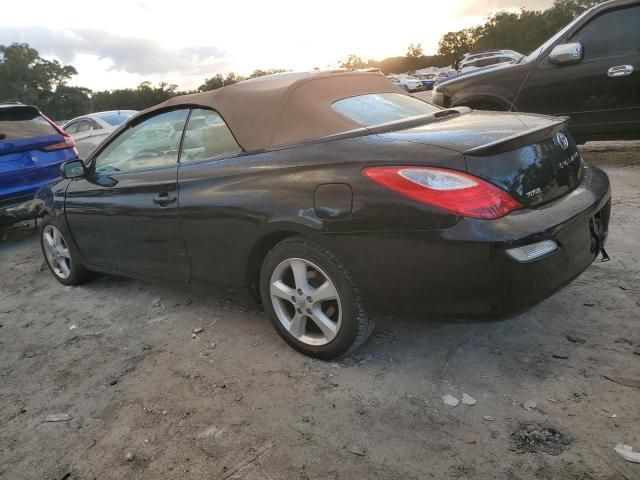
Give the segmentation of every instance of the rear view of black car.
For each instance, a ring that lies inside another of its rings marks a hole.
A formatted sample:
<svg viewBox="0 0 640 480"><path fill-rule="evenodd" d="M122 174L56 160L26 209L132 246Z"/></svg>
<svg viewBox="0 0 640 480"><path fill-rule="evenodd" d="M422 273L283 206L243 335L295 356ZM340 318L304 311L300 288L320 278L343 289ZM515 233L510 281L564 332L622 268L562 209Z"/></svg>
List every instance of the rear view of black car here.
<svg viewBox="0 0 640 480"><path fill-rule="evenodd" d="M55 278L66 286L87 281L93 272L143 276L181 282L200 280L249 287L258 295L278 332L294 349L326 360L353 351L372 333L374 316L383 311L416 310L464 317L506 315L529 307L560 289L587 268L605 246L609 216L610 186L605 172L584 164L567 129L567 119L525 114L472 111L465 107L443 110L403 92L381 74L373 72L314 72L267 76L212 91L173 99L134 116L92 154L85 164L77 160L63 165L64 178L38 194L44 213L41 235L43 253Z"/></svg>
<svg viewBox="0 0 640 480"><path fill-rule="evenodd" d="M529 112L571 116L569 129L579 143L591 140L620 140L640 138L640 2L636 0L613 0L601 4L587 11L540 47L516 63L504 64L457 76L437 85L433 94L433 102L444 107L468 106L474 109Z"/></svg>
<svg viewBox="0 0 640 480"><path fill-rule="evenodd" d="M0 104L0 224L8 224L27 217L31 214L29 204L38 189L48 182L60 177L60 166L63 162L77 158L74 140L47 118L36 107L19 104Z"/></svg>

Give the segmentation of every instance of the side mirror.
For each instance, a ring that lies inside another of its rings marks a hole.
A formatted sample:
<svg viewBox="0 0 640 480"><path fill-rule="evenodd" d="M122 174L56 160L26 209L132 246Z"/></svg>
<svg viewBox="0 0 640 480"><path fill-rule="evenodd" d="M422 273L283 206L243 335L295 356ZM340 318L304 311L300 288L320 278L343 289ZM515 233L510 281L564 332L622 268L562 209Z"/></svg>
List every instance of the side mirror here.
<svg viewBox="0 0 640 480"><path fill-rule="evenodd" d="M578 63L582 60L583 50L581 43L578 42L574 43L569 43L557 45L550 53L548 57L550 62L557 65L562 65Z"/></svg>
<svg viewBox="0 0 640 480"><path fill-rule="evenodd" d="M62 178L67 179L71 179L84 177L86 173L84 163L80 160L73 160L65 162L61 166L61 174Z"/></svg>

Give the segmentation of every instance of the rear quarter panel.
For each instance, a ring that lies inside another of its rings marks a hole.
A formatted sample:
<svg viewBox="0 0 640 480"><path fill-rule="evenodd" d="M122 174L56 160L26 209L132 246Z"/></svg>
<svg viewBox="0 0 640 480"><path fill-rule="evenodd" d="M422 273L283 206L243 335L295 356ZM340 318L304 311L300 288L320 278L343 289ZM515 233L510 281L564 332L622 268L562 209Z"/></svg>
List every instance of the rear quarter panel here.
<svg viewBox="0 0 640 480"><path fill-rule="evenodd" d="M192 277L220 280L243 284L252 281L247 278L248 262L252 252L263 239L282 232L311 236L338 235L355 232L425 230L445 228L456 223L457 217L423 206L385 189L364 178L360 173L363 167L378 165L432 165L465 170L464 158L459 153L446 149L413 143L385 139L375 135L284 149L195 164L182 164L179 169L179 195L181 223L192 266ZM352 210L334 220L319 217L315 207L316 193L319 186L329 184L348 185L353 193ZM344 262L348 266L351 259L345 258Z"/></svg>

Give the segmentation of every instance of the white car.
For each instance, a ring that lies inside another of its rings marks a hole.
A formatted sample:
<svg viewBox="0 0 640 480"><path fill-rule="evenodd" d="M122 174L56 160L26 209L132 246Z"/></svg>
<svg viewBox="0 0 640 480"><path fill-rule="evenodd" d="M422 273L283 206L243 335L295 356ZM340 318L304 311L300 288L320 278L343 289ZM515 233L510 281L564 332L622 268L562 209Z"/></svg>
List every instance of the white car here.
<svg viewBox="0 0 640 480"><path fill-rule="evenodd" d="M501 63L518 62L523 56L523 55L512 50L493 50L471 54L467 54L458 62L458 72L465 72Z"/></svg>
<svg viewBox="0 0 640 480"><path fill-rule="evenodd" d="M102 142L109 134L130 117L138 111L133 110L118 110L112 111L99 112L77 117L67 122L62 128L71 135L75 142L79 157L83 159L87 158L90 152Z"/></svg>
<svg viewBox="0 0 640 480"><path fill-rule="evenodd" d="M387 77L396 83L400 83L406 86L405 90L407 90L410 92L419 91L423 90L423 85L421 80L407 75L391 75Z"/></svg>

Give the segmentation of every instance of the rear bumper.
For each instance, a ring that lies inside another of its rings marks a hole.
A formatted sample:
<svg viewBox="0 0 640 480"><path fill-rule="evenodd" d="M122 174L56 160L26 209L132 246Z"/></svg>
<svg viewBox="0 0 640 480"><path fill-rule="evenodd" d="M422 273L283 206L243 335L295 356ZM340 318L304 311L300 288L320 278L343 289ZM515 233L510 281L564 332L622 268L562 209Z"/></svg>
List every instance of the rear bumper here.
<svg viewBox="0 0 640 480"><path fill-rule="evenodd" d="M596 243L590 229L590 220L597 215L601 216L604 238L608 227L610 204L610 187L607 175L597 168L586 168L583 181L575 190L561 199L536 209L518 211L497 220L462 219L454 226L444 230L385 233L360 233L325 236L327 245L338 254L355 278L370 309L387 311L410 310L457 316L501 316L525 309L549 296L567 284L587 268L597 256ZM507 249L547 240L552 239L560 246L557 250L533 262L521 264L506 254Z"/></svg>
<svg viewBox="0 0 640 480"><path fill-rule="evenodd" d="M34 195L32 194L0 200L0 225L5 225L17 222L23 220L34 218L36 212L33 210L34 202Z"/></svg>

